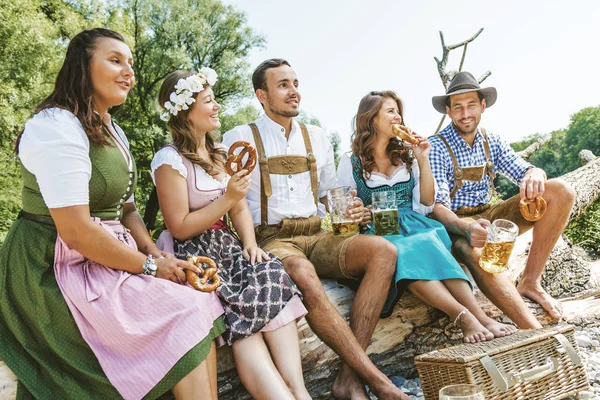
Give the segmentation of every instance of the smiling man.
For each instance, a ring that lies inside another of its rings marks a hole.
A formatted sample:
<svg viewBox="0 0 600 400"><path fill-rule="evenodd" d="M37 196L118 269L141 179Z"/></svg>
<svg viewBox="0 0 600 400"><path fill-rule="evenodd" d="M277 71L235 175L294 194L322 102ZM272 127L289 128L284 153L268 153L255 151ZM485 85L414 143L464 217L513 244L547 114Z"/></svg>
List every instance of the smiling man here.
<svg viewBox="0 0 600 400"><path fill-rule="evenodd" d="M281 259L287 271L302 292L304 303L309 312L306 318L313 331L340 356L343 361L331 393L337 398L368 400L364 382L381 399L408 399L371 361L365 351L384 305L396 264L396 248L383 238L375 236L359 235L347 238L336 237L330 232L321 230L321 217L325 212L326 192L336 184L335 168L332 147L325 132L317 126L305 125L294 120L298 114L301 99L297 75L288 62L282 59L270 59L262 63L255 69L252 79L256 95L266 113L252 124L239 126L226 133L222 142L229 146L238 140L252 143L258 149L259 167L252 172L252 182L246 196L255 225L258 244ZM352 305L349 326L328 298L318 277L362 279ZM353 219L360 220L364 209L360 202L349 211Z"/></svg>
<svg viewBox="0 0 600 400"><path fill-rule="evenodd" d="M482 88L470 72L458 72L449 85L445 95L432 97L433 106L438 112L447 114L451 119L451 123L436 135L430 138L432 148L430 159L433 173L439 188L432 216L445 225L453 240L455 255L467 264L483 293L521 328L537 328L541 326L520 297L525 296L538 303L555 319L562 318L563 308L559 301L552 298L541 286L541 276L550 253L567 222L574 199L574 190L558 178L547 180L544 170L535 167L517 155L513 149L497 135L487 132L479 126L482 114L497 101L497 93L495 87ZM495 275L484 271L478 265L481 249L487 238L487 228L495 219L509 219L518 226L521 233L533 228L533 237L527 262L523 275L517 287L503 274ZM494 192L493 179L498 172L520 186L520 193L505 201L491 205L490 198ZM519 213L520 200L533 200L541 197L547 201L547 210L544 217L535 222L529 222Z"/></svg>

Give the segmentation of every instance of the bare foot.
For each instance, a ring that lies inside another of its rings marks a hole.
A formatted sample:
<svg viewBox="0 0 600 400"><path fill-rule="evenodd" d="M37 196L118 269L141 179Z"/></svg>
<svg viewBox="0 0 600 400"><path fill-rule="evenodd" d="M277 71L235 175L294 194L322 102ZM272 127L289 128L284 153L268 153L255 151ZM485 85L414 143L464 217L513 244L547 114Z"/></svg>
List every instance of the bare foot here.
<svg viewBox="0 0 600 400"><path fill-rule="evenodd" d="M332 387L332 395L337 399L365 400L369 400L369 397L365 389L363 382L352 372L348 372L349 368L344 365L341 366L335 381Z"/></svg>
<svg viewBox="0 0 600 400"><path fill-rule="evenodd" d="M463 333L464 338L464 342L469 343L473 343L490 340L494 338L494 334L485 327L475 318L472 313L468 311L461 315L459 321L460 327Z"/></svg>
<svg viewBox="0 0 600 400"><path fill-rule="evenodd" d="M511 335L517 331L517 329L515 326L508 324L504 324L497 321L491 318L487 317L484 321L480 321L484 327L488 329L493 334L495 338L507 336Z"/></svg>
<svg viewBox="0 0 600 400"><path fill-rule="evenodd" d="M549 295L539 284L531 285L527 285L522 282L520 282L517 287L518 292L523 296L528 298L538 303L549 313L551 317L557 320L562 319L564 311L562 303Z"/></svg>

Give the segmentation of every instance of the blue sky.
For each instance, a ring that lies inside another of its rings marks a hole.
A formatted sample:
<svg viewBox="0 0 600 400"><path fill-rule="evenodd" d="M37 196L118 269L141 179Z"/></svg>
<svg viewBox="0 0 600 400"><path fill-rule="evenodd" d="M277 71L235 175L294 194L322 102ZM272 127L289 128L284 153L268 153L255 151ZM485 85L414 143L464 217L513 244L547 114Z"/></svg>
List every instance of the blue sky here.
<svg viewBox="0 0 600 400"><path fill-rule="evenodd" d="M493 73L482 86L495 86L498 91L498 102L484 113L481 125L500 134L510 143L535 132L545 133L567 127L572 114L585 107L600 105L600 53L597 48L600 37L600 1L514 0L494 1L429 1L337 0L333 1L301 0L224 0L247 14L249 25L267 38L266 48L252 52L250 59L252 68L265 59L273 57L286 57L298 74L302 96L301 108L318 118L328 131L336 131L342 136L344 148L348 148L351 127L350 123L362 96L371 90L394 89L404 101L406 124L424 136L432 134L442 116L431 107L431 96L444 93L433 56L441 57L439 30L444 32L446 44L453 44L467 39L483 27L484 31L469 47L464 68L478 77L488 70ZM450 52L449 69L457 69L462 50Z"/></svg>

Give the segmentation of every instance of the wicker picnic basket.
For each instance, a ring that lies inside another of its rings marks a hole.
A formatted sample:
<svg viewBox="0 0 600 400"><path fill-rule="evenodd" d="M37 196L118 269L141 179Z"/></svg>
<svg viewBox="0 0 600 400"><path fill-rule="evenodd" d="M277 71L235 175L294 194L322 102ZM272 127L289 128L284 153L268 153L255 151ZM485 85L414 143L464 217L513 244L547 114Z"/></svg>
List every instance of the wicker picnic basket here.
<svg viewBox="0 0 600 400"><path fill-rule="evenodd" d="M564 324L535 330L521 330L510 336L475 344L464 344L424 354L416 357L415 362L421 381L423 391L427 400L438 400L439 390L444 386L461 383L476 384L482 389L486 400L542 400L561 399L574 395L578 392L589 388L588 380L577 349L573 326Z"/></svg>

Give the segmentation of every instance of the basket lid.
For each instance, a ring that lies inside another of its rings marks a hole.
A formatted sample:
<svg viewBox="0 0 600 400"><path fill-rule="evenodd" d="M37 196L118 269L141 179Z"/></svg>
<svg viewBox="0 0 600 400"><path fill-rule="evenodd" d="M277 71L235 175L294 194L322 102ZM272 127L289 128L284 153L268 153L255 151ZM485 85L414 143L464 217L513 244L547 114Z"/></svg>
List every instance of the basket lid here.
<svg viewBox="0 0 600 400"><path fill-rule="evenodd" d="M415 362L435 362L458 363L465 363L477 360L486 355L491 356L530 344L538 342L557 334L575 330L573 326L566 324L561 324L538 329L519 330L512 335L494 339L490 341L475 343L467 343L439 350L437 350L415 357Z"/></svg>

